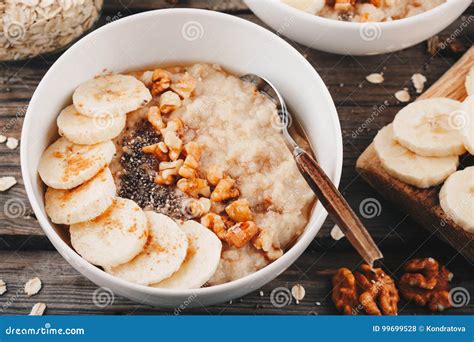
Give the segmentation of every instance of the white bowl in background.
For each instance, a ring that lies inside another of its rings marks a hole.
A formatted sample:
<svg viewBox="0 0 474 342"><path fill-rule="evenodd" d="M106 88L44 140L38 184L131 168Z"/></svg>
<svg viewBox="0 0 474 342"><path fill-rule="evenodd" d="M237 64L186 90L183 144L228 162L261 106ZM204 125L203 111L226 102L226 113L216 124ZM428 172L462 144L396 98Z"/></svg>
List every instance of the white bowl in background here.
<svg viewBox="0 0 474 342"><path fill-rule="evenodd" d="M227 284L191 290L169 290L136 285L110 275L81 258L69 245L62 228L51 223L44 210L44 187L37 173L38 163L43 150L57 138L56 118L60 110L70 103L73 90L81 83L101 73L105 69L118 72L142 68L150 65L197 62L217 63L237 73L256 73L269 79L278 87L298 119L305 128L317 158L334 183L338 186L342 168L342 141L340 127L336 110L327 88L315 70L296 50L283 40L269 31L253 23L230 15L209 11L189 9L169 9L152 11L130 16L104 26L84 37L65 52L51 67L39 84L30 102L22 130L21 159L22 172L27 194L37 218L46 235L64 258L77 270L96 284L133 300L154 305L177 306L186 303L190 305L208 305L227 301L244 295L259 288L279 275L299 257L315 237L328 214L318 202L305 231L296 243L279 259L255 273Z"/></svg>
<svg viewBox="0 0 474 342"><path fill-rule="evenodd" d="M437 34L458 18L472 2L472 0L450 0L433 9L414 16L388 22L373 22L365 23L347 22L330 19L310 14L292 7L279 0L243 0L247 5L260 19L271 27L278 33L306 46L331 53L357 55L369 55L393 52L410 47Z"/></svg>

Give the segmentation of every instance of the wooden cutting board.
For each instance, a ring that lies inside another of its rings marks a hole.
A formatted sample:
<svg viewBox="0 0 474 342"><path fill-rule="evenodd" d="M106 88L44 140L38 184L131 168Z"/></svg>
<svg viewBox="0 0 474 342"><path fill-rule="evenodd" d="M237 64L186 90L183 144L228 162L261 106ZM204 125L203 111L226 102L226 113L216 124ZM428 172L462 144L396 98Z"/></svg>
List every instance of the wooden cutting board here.
<svg viewBox="0 0 474 342"><path fill-rule="evenodd" d="M439 193L441 186L432 187L427 189L422 189L412 186L394 178L385 172L376 154L372 143L361 155L357 160L356 169L366 181L384 197L398 206L408 214L423 227L439 238L449 243L470 262L474 262L474 234L467 232L447 217L439 204ZM465 99L467 95L464 84L467 73L474 64L474 47L471 47L459 61L453 66L418 99L424 99L436 97L446 97L461 101ZM461 167L468 165L470 157L464 154L460 159Z"/></svg>

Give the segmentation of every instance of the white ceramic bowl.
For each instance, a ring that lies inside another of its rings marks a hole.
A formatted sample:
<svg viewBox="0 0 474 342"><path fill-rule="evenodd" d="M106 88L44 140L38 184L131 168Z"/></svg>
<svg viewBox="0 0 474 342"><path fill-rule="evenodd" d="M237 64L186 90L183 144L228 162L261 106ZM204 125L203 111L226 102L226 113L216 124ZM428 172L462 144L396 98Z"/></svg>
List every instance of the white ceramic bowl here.
<svg viewBox="0 0 474 342"><path fill-rule="evenodd" d="M105 69L119 72L153 65L192 62L202 62L217 63L237 73L256 73L268 78L278 87L307 132L316 154L322 166L336 185L339 183L342 166L342 141L337 112L326 86L311 65L291 46L269 31L251 22L228 15L210 11L183 9L170 9L147 12L125 18L104 26L84 37L65 52L48 71L38 86L29 105L22 131L21 157L22 173L27 193L37 218L45 233L62 256L77 270L95 283L133 300L155 305L176 306L186 303L192 305L208 305L226 301L239 297L259 288L276 277L287 268L300 256L316 235L327 215L320 204L316 205L307 228L297 243L279 259L261 270L244 278L222 285L192 290L167 290L136 285L114 277L85 261L67 243L62 230L51 223L44 211L44 187L37 173L38 162L43 151L57 136L56 118L60 110L70 103L73 90L81 83L100 73Z"/></svg>
<svg viewBox="0 0 474 342"><path fill-rule="evenodd" d="M386 53L400 50L414 45L438 33L459 17L473 0L450 0L435 8L415 16L389 22L373 23L361 23L345 22L321 17L301 11L287 5L279 0L244 0L250 9L263 21L270 26L278 33L306 46L331 53L357 55L369 55Z"/></svg>

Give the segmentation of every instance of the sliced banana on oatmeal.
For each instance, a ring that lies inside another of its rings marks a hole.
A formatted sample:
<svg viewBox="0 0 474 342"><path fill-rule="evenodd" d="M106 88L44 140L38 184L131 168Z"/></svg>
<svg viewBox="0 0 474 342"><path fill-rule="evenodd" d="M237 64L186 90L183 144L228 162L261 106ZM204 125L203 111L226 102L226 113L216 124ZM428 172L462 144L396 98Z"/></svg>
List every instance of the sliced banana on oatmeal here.
<svg viewBox="0 0 474 342"><path fill-rule="evenodd" d="M145 212L148 220L149 228L149 234L148 241L143 251L130 261L124 264L118 266L105 269L108 273L134 283L145 285L156 283L168 278L179 269L186 257L188 245L188 240L186 235L172 219L167 216L153 212Z"/></svg>
<svg viewBox="0 0 474 342"><path fill-rule="evenodd" d="M463 138L463 142L466 149L471 155L474 155L474 95L473 95L466 98L461 107L460 112L463 116L459 118L461 127L461 133Z"/></svg>
<svg viewBox="0 0 474 342"><path fill-rule="evenodd" d="M116 197L113 201L112 205L100 216L92 220L76 224L70 226L71 243L75 250L86 260L95 265L106 267L113 267L130 261L142 251L148 236L148 222L145 214L135 202L127 199Z"/></svg>
<svg viewBox="0 0 474 342"><path fill-rule="evenodd" d="M151 95L148 89L143 83L134 77L129 75L114 74L114 75L99 76L83 83L77 88L73 94L73 103L76 109L83 115L91 117L117 116L124 115L141 107L148 103L151 99Z"/></svg>
<svg viewBox="0 0 474 342"><path fill-rule="evenodd" d="M57 119L57 123L60 135L65 137L75 144L86 145L96 144L110 140L118 136L126 125L126 115L116 116L94 117L94 118L82 115L75 109L74 105L70 105L61 111Z"/></svg>
<svg viewBox="0 0 474 342"><path fill-rule="evenodd" d="M93 145L76 145L64 137L61 137L44 151L39 163L38 170L40 177L46 185L55 189L71 189L78 186L91 178L110 163L116 151L114 143L110 141Z"/></svg>
<svg viewBox="0 0 474 342"><path fill-rule="evenodd" d="M376 136L374 140L374 145L375 151L384 169L392 176L404 182L420 188L427 188L441 183L450 175L455 172L459 162L459 156L441 157L426 157L418 155L399 144L394 137L392 125L388 125L381 129Z"/></svg>
<svg viewBox="0 0 474 342"><path fill-rule="evenodd" d="M399 111L394 120L393 125L393 129L394 135L400 144L421 156L442 157L464 154L465 150L459 126L456 120L458 116L461 103L457 101L445 98L431 98L433 99L420 100L410 104Z"/></svg>
<svg viewBox="0 0 474 342"><path fill-rule="evenodd" d="M468 95L474 95L474 66L472 66L467 76L466 75L465 86L466 90Z"/></svg>
<svg viewBox="0 0 474 342"><path fill-rule="evenodd" d="M285 3L295 8L306 12L312 14L318 14L325 5L325 0L284 0Z"/></svg>
<svg viewBox="0 0 474 342"><path fill-rule="evenodd" d="M218 237L210 230L197 222L191 220L185 222L181 225L181 229L186 233L189 243L187 255L185 260L178 271L169 278L164 280L159 283L151 285L154 287L176 289L192 289L199 288L207 282L214 274L219 264L222 248L222 244Z"/></svg>
<svg viewBox="0 0 474 342"><path fill-rule="evenodd" d="M109 168L105 168L90 180L75 188L68 190L60 190L48 188L45 195L45 209L52 222L59 224L72 224L91 220L102 214L112 203L116 193L116 188L113 177Z"/></svg>
<svg viewBox="0 0 474 342"><path fill-rule="evenodd" d="M454 172L445 182L442 187L439 195L441 207L448 217L468 232L474 233L474 165L461 171Z"/></svg>

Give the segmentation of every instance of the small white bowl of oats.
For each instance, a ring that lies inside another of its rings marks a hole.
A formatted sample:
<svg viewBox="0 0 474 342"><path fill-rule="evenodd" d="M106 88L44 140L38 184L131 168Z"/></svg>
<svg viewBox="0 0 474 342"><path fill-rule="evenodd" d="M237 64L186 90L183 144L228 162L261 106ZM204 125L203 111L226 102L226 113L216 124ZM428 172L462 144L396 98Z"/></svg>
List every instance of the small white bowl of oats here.
<svg viewBox="0 0 474 342"><path fill-rule="evenodd" d="M275 104L249 84L239 79L240 74L255 73L270 79L282 93L296 118L304 128L313 152L332 181L338 186L342 167L342 141L337 112L326 86L311 65L289 44L262 27L232 16L204 10L174 9L147 12L122 19L94 31L67 50L48 71L32 97L23 125L21 155L22 169L26 190L40 225L60 254L76 269L95 283L136 301L167 306L209 305L234 299L259 288L279 275L301 255L317 234L327 215L300 174L282 138Z"/></svg>
<svg viewBox="0 0 474 342"><path fill-rule="evenodd" d="M331 53L350 55L368 55L388 53L407 48L427 39L441 31L458 18L472 2L472 0L268 0L264 1L254 0L245 0L245 2L256 15L278 33L306 46Z"/></svg>

